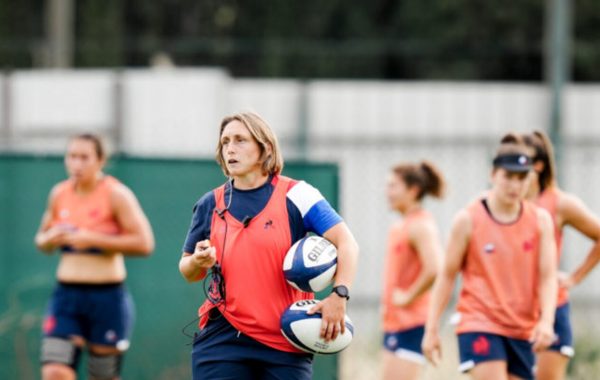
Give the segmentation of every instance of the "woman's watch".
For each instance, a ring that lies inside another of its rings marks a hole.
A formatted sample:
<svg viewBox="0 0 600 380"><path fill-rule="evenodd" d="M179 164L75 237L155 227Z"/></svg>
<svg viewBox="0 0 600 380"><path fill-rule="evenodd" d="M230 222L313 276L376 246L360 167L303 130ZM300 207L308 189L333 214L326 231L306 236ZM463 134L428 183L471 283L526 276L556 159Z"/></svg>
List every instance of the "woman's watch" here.
<svg viewBox="0 0 600 380"><path fill-rule="evenodd" d="M346 300L349 300L350 296L349 295L349 291L347 287L343 285L339 285L332 288L332 293L334 293L338 295L339 297L346 298Z"/></svg>

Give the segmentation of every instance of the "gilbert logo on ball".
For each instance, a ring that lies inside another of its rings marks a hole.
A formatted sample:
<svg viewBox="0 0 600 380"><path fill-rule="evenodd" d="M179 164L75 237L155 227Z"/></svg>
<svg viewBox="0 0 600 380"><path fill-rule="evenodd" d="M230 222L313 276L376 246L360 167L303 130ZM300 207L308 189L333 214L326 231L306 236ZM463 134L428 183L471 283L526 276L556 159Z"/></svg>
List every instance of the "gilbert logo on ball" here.
<svg viewBox="0 0 600 380"><path fill-rule="evenodd" d="M288 250L283 263L284 276L289 284L298 289L307 292L317 292L322 290L328 286L333 280L337 266L337 250L335 246L325 238L318 236L308 236L298 241Z"/></svg>
<svg viewBox="0 0 600 380"><path fill-rule="evenodd" d="M301 300L294 303L284 311L280 321L281 331L284 336L292 345L301 350L309 353L318 354L334 354L341 351L350 345L353 337L354 328L351 321L347 315L345 317L345 330L344 334L339 334L335 340L326 341L320 337L320 331L322 320L321 313L317 313L310 315L306 313L320 301L316 300Z"/></svg>

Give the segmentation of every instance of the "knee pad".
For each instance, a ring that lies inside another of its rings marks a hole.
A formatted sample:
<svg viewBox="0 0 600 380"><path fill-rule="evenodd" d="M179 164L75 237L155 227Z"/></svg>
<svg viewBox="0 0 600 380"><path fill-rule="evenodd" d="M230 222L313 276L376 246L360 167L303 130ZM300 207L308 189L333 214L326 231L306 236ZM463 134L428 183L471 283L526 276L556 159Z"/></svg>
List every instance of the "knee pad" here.
<svg viewBox="0 0 600 380"><path fill-rule="evenodd" d="M41 355L40 359L43 364L48 363L58 363L66 365L76 370L80 357L81 349L78 347L71 341L67 339L58 337L44 337L42 340Z"/></svg>
<svg viewBox="0 0 600 380"><path fill-rule="evenodd" d="M122 358L122 354L105 355L101 355L90 353L88 360L88 372L90 379L99 380L103 380L112 379L120 376Z"/></svg>

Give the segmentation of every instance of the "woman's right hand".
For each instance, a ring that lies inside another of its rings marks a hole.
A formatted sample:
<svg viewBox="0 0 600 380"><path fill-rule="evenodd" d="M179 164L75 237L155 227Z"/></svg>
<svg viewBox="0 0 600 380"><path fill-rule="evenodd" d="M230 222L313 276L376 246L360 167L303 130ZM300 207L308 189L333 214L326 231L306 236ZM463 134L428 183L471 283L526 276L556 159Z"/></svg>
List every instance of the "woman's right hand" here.
<svg viewBox="0 0 600 380"><path fill-rule="evenodd" d="M50 228L38 234L36 239L36 243L39 248L47 252L51 252L60 246L66 244L66 239L73 230L62 225L58 225Z"/></svg>
<svg viewBox="0 0 600 380"><path fill-rule="evenodd" d="M423 353L428 360L436 367L441 361L442 354L440 337L438 333L430 331L426 329L425 334L422 341L422 349Z"/></svg>
<svg viewBox="0 0 600 380"><path fill-rule="evenodd" d="M211 246L210 241L207 239L196 243L195 249L193 254L192 259L198 268L208 269L214 266L216 262L216 251L215 247Z"/></svg>

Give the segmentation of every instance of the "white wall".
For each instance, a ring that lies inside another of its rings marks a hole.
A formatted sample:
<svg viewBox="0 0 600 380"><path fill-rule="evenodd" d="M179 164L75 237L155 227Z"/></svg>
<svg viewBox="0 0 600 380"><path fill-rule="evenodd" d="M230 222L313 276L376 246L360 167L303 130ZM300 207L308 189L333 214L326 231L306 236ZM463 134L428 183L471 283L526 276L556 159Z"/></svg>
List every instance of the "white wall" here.
<svg viewBox="0 0 600 380"><path fill-rule="evenodd" d="M502 83L420 82L375 82L315 81L309 86L311 136L318 139L334 137L366 139L379 138L430 138L483 137L498 136L507 130L524 131L533 128L543 128L546 124L546 91L540 86Z"/></svg>
<svg viewBox="0 0 600 380"><path fill-rule="evenodd" d="M593 85L571 85L566 89L564 101L565 107L563 120L565 125L565 135L571 137L576 137L583 138L587 137L600 138L600 85L595 84Z"/></svg>
<svg viewBox="0 0 600 380"><path fill-rule="evenodd" d="M302 86L299 82L290 80L237 79L231 81L228 91L226 110L227 114L242 111L251 111L258 112L276 129L278 139L287 142L292 141L297 137L301 110L301 104Z"/></svg>
<svg viewBox="0 0 600 380"><path fill-rule="evenodd" d="M122 76L123 93L122 146L123 150L129 153L147 156L197 157L213 150L218 137L218 124L225 109L226 91L230 80L222 70L202 70L190 69L168 70L129 70L124 72Z"/></svg>
<svg viewBox="0 0 600 380"><path fill-rule="evenodd" d="M38 71L16 71L9 78L10 103L9 122L14 144L21 149L57 150L63 147L62 142L57 145L57 141L63 140L65 135L92 130L107 136L113 127L113 118L114 108L113 89L115 82L115 73L110 71L91 70L75 71L61 71L42 70Z"/></svg>
<svg viewBox="0 0 600 380"><path fill-rule="evenodd" d="M521 131L544 128L547 124L549 99L544 86L532 84L460 82L311 81L305 83L289 80L232 79L221 69L190 69L126 70L122 72L95 70L68 71L52 70L16 71L8 77L11 107L9 120L13 141L27 147L27 140L40 138L63 137L75 132L92 130L111 135L118 126L121 130L120 148L128 153L145 155L212 156L216 128L223 115L242 110L256 110L271 122L281 141L292 149L305 125L308 129L308 137L313 141L372 141L484 139L496 137L509 130ZM600 85L570 85L565 92L564 129L568 137L598 137L600 132Z"/></svg>

